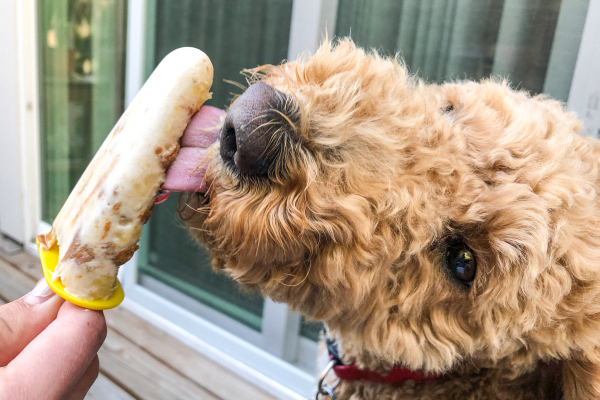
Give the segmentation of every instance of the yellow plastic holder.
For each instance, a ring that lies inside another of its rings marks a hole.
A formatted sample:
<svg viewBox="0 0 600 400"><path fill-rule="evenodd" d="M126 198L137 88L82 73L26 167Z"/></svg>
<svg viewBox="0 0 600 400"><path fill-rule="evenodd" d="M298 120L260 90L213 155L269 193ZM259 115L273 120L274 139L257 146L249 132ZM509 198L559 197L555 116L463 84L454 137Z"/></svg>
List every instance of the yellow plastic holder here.
<svg viewBox="0 0 600 400"><path fill-rule="evenodd" d="M59 255L59 247L56 243L51 249L47 250L43 249L36 240L38 250L45 279L50 288L59 296L67 301L81 307L94 310L104 310L116 307L124 300L124 292L118 278L116 281L116 287L109 298L101 300L85 300L74 296L67 292L60 279L53 280L52 275L58 263Z"/></svg>

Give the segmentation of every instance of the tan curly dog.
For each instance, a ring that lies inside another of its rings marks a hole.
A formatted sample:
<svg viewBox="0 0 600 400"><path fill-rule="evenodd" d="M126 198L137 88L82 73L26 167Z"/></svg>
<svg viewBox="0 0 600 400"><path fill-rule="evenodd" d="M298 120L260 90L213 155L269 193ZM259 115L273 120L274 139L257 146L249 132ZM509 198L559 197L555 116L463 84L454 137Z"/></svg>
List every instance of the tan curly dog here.
<svg viewBox="0 0 600 400"><path fill-rule="evenodd" d="M346 38L334 44L325 42L313 56L276 66L266 65L251 71L250 88L232 104L206 175L208 193L185 198L197 211L180 213L211 252L213 265L241 283L291 307L311 319L323 321L340 348L343 362L384 376L398 366L436 379L383 383L370 380L343 380L335 390L338 399L556 399L579 400L600 398L600 204L598 199L600 148L595 141L579 136L580 122L557 101L511 90L506 82L490 80L433 85L412 77L399 61L363 51ZM254 100L245 95L251 91L258 93ZM265 113L254 103L266 103ZM251 133L239 131L251 125Z"/></svg>

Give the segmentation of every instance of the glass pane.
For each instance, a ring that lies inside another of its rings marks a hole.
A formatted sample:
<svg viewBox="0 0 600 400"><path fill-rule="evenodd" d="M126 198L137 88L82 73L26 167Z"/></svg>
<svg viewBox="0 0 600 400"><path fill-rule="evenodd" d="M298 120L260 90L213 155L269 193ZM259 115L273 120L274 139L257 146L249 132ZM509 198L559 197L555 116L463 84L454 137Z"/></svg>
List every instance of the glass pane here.
<svg viewBox="0 0 600 400"><path fill-rule="evenodd" d="M455 79L478 79L491 74L508 77L514 86L535 93L545 92L560 100L567 101L589 0L550 0L546 1L516 0L339 0L336 31L337 36L351 36L360 46L376 48L388 54L399 53L411 71L430 81L438 82Z"/></svg>
<svg viewBox="0 0 600 400"><path fill-rule="evenodd" d="M112 0L39 0L38 5L39 15L40 93L41 137L42 219L51 223L87 165L123 111L124 86L125 34L126 10L124 1Z"/></svg>
<svg viewBox="0 0 600 400"><path fill-rule="evenodd" d="M210 264L210 259L207 251L194 242L177 213L178 202L176 195L172 195L163 203L155 207L151 218L144 230L144 237L139 256L139 271L177 289L181 292L235 319L260 332L263 309L263 300L256 292L250 293L244 291L228 277L222 274L214 273Z"/></svg>
<svg viewBox="0 0 600 400"><path fill-rule="evenodd" d="M230 104L232 93L241 93L240 89L224 80L231 80L246 84L240 73L243 69L267 63L278 63L287 57L292 5L292 0L254 0L250 1L218 0L156 0L148 16L153 32L148 32L147 71L148 75L163 57L174 49L184 46L192 46L202 49L212 60L215 72L214 83L212 88L213 98L206 103L222 108ZM263 299L256 293L242 292L238 285L225 276L213 272L207 252L194 243L174 212L177 206L176 196L172 196L167 202L156 207L146 229L143 246L147 250L141 253L139 267L140 271L237 320L256 330L260 330L263 307Z"/></svg>

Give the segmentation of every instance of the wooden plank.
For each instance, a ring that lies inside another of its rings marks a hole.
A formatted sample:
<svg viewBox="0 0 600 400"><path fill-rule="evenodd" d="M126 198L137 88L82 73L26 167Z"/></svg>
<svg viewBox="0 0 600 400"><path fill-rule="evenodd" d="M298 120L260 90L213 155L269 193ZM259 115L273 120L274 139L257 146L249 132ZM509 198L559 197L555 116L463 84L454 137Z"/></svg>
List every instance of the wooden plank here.
<svg viewBox="0 0 600 400"><path fill-rule="evenodd" d="M43 273L41 265L39 259L24 251L19 252L11 254L7 254L1 251L0 252L0 258L24 272L32 278L38 280L43 277Z"/></svg>
<svg viewBox="0 0 600 400"><path fill-rule="evenodd" d="M138 400L139 398L134 397L121 388L104 375L100 374L95 382L90 389L85 398L85 400Z"/></svg>
<svg viewBox="0 0 600 400"><path fill-rule="evenodd" d="M275 400L275 398L243 379L224 367L214 362L178 340L136 316L128 310L120 308L105 311L107 323L124 336L130 339L153 356L165 364L178 371L223 399L229 400L240 399Z"/></svg>
<svg viewBox="0 0 600 400"><path fill-rule="evenodd" d="M219 398L164 364L137 346L132 342L109 327L107 339L99 352L101 371L122 387L146 400L182 400L197 399L215 400Z"/></svg>
<svg viewBox="0 0 600 400"><path fill-rule="evenodd" d="M35 286L36 280L25 274L0 258L0 283L0 296L4 301L9 302L18 299L28 292Z"/></svg>
<svg viewBox="0 0 600 400"><path fill-rule="evenodd" d="M37 280L41 279L43 277L43 273L39 259L23 250L21 246L17 244L19 251L14 251L15 243L6 237L0 236L0 258L24 272L28 275ZM11 251L5 251L7 250L13 250Z"/></svg>

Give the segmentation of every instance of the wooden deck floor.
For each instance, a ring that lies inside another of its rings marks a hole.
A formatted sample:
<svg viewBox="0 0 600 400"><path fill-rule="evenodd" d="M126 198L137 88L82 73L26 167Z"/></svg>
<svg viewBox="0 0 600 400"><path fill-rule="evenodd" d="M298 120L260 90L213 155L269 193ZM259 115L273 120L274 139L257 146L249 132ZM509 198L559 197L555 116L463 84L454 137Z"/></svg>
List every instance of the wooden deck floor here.
<svg viewBox="0 0 600 400"><path fill-rule="evenodd" d="M85 399L94 400L211 400L256 399L275 400L272 396L253 385L157 328L147 323L129 311L120 307L105 312L108 328L108 336L99 353L101 374ZM19 298L32 289L37 280L43 276L38 259L23 251L16 251L9 254L0 249L0 304Z"/></svg>

